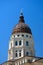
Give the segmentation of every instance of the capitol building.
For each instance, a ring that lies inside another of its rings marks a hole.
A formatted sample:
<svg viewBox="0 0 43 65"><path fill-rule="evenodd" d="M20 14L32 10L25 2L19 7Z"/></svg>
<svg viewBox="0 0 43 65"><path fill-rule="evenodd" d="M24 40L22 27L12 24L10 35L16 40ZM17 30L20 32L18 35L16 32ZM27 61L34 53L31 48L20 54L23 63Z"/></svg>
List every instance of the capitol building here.
<svg viewBox="0 0 43 65"><path fill-rule="evenodd" d="M16 24L14 28L10 37L9 44L8 53L8 57L7 61L6 61L1 64L0 65L43 65L43 58L39 57L36 57L35 54L34 44L34 40L32 34L32 32L30 28L25 22L24 17L22 11L19 18L18 24Z"/></svg>

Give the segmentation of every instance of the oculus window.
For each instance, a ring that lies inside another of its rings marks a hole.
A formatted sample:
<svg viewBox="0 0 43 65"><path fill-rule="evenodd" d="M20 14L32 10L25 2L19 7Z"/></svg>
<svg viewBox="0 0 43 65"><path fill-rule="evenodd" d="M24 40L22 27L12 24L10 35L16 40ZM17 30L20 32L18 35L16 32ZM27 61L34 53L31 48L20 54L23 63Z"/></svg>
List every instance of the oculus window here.
<svg viewBox="0 0 43 65"><path fill-rule="evenodd" d="M18 37L20 36L18 35L17 35Z"/></svg>
<svg viewBox="0 0 43 65"><path fill-rule="evenodd" d="M28 35L25 36L28 37Z"/></svg>
<svg viewBox="0 0 43 65"><path fill-rule="evenodd" d="M23 37L24 37L23 33L22 36Z"/></svg>

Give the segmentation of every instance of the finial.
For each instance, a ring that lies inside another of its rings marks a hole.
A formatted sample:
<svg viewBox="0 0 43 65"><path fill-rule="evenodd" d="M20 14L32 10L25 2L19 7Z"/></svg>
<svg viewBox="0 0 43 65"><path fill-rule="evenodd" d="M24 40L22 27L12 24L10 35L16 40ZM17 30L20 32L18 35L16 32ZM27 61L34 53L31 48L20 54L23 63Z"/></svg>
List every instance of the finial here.
<svg viewBox="0 0 43 65"><path fill-rule="evenodd" d="M23 13L21 8L20 16L20 20L18 21L24 23L25 22L24 19Z"/></svg>
<svg viewBox="0 0 43 65"><path fill-rule="evenodd" d="M21 8L20 16L23 16L23 12Z"/></svg>

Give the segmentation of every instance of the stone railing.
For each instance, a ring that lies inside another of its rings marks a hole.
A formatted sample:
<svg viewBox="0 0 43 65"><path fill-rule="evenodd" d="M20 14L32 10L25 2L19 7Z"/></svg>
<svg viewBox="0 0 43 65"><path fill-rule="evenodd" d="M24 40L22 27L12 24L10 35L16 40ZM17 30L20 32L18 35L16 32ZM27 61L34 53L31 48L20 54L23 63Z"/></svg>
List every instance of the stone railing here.
<svg viewBox="0 0 43 65"><path fill-rule="evenodd" d="M23 58L17 59L17 60L10 60L3 63L3 64L0 64L0 65L22 65L26 63L30 63L30 65L33 63L36 63L36 61L38 62L38 58L35 58L35 57L22 57ZM32 61L32 59L34 60ZM37 60L34 59L37 59ZM41 59L39 58L39 59ZM40 61L39 62L40 63ZM39 65L41 65L39 64ZM43 64L42 65L43 65Z"/></svg>

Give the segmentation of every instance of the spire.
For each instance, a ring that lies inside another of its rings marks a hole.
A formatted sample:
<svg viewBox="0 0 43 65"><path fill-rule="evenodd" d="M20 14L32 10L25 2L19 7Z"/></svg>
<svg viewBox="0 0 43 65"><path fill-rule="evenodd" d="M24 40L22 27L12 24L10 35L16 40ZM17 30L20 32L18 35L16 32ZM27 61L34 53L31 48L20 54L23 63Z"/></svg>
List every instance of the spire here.
<svg viewBox="0 0 43 65"><path fill-rule="evenodd" d="M19 22L24 23L25 22L24 19L23 13L21 9L20 18Z"/></svg>
<svg viewBox="0 0 43 65"><path fill-rule="evenodd" d="M23 16L23 12L21 8L20 16Z"/></svg>

